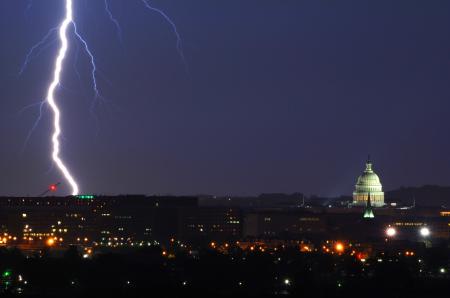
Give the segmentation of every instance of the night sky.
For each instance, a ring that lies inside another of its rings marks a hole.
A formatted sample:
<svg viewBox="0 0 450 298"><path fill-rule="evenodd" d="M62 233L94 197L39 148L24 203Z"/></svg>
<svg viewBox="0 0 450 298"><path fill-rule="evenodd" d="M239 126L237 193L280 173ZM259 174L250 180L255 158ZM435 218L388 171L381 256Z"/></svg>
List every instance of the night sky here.
<svg viewBox="0 0 450 298"><path fill-rule="evenodd" d="M93 98L87 57L82 53L76 59L76 47L73 38L58 98L63 111L63 156L79 183L83 193L112 194L132 193L159 194L182 194L251 195L267 192L302 192L327 196L350 194L369 152L385 189L426 184L450 185L450 1L366 1L236 0L220 1L202 0L152 1L153 5L164 10L179 27L189 68L187 72L176 50L176 40L170 26L158 14L144 9L140 0L110 0L110 8L123 27L123 43L119 43L114 26L103 9L103 0L75 0L78 27L91 46L101 73L99 87L106 100L89 113ZM54 182L64 182L58 194L66 195L69 189L50 159L51 112L46 107L42 120L23 150L25 139L38 114L37 106L20 112L23 107L43 99L52 74L53 61L59 45L56 37L20 77L18 73L27 51L53 27L60 23L64 14L62 0L35 0L31 10L26 12L27 0L0 0L0 195L37 195Z"/></svg>

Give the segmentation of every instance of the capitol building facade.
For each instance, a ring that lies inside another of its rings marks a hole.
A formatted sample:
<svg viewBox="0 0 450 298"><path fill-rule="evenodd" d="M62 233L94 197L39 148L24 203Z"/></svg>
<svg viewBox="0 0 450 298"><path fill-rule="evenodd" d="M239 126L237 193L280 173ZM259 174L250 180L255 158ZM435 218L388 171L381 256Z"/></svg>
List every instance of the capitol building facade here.
<svg viewBox="0 0 450 298"><path fill-rule="evenodd" d="M370 205L374 207L381 207L385 205L384 200L384 193L382 189L382 185L380 181L379 176L373 171L372 167L372 163L369 157L366 163L366 167L362 175L358 178L353 195L353 206L367 206L369 199L370 201Z"/></svg>

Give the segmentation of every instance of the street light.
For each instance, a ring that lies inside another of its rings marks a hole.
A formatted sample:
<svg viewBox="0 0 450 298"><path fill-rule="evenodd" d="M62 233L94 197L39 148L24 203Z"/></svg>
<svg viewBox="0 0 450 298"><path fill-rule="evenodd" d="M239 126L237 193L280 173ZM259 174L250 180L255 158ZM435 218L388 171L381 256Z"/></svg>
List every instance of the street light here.
<svg viewBox="0 0 450 298"><path fill-rule="evenodd" d="M338 242L337 244L336 242L335 249L338 253L342 253L344 250L345 249L343 244L340 242Z"/></svg>
<svg viewBox="0 0 450 298"><path fill-rule="evenodd" d="M55 244L55 240L53 238L49 238L48 240L47 238L46 244L49 246L53 246Z"/></svg>
<svg viewBox="0 0 450 298"><path fill-rule="evenodd" d="M420 235L423 237L428 237L430 234L430 230L426 227L422 227L420 230Z"/></svg>
<svg viewBox="0 0 450 298"><path fill-rule="evenodd" d="M389 237L394 237L396 234L397 233L395 228L391 227L388 227L386 230L386 235Z"/></svg>

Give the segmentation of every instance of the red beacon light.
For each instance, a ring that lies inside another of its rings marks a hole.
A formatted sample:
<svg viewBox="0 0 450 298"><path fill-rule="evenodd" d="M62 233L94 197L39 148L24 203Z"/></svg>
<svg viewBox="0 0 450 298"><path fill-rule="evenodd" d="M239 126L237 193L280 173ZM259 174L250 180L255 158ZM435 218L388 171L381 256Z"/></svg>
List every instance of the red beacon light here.
<svg viewBox="0 0 450 298"><path fill-rule="evenodd" d="M53 192L57 191L59 185L60 185L59 181L58 183L52 184L42 193L38 196L41 197L46 196L49 192Z"/></svg>

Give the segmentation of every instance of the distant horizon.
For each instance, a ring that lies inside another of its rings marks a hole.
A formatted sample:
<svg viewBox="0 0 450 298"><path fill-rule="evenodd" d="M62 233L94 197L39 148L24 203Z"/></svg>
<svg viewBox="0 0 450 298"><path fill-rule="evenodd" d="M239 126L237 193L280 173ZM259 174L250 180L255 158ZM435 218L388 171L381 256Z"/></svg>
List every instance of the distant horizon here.
<svg viewBox="0 0 450 298"><path fill-rule="evenodd" d="M209 197L207 196L223 198L230 197L237 198L254 197L258 197L262 195L285 195L289 196L297 194L301 194L308 198L316 197L321 198L333 198L348 197L352 197L352 194L342 194L334 196L326 196L314 194L306 194L300 191L295 191L293 192L263 192L255 194L228 194L222 195L203 193L195 193L191 194L185 193L155 193L151 194L143 193L119 193L115 194L99 193L81 193L77 196L85 195L102 196L108 197L109 196L115 197L113 196L162 196L185 197ZM386 193L399 190L413 188L418 188L418 189L427 187L446 188L450 188L450 185L425 184L418 186L403 186L383 191ZM45 196L31 195L10 195L0 194L0 197L29 197L33 198L38 197L77 197L70 195L58 194L49 194Z"/></svg>

